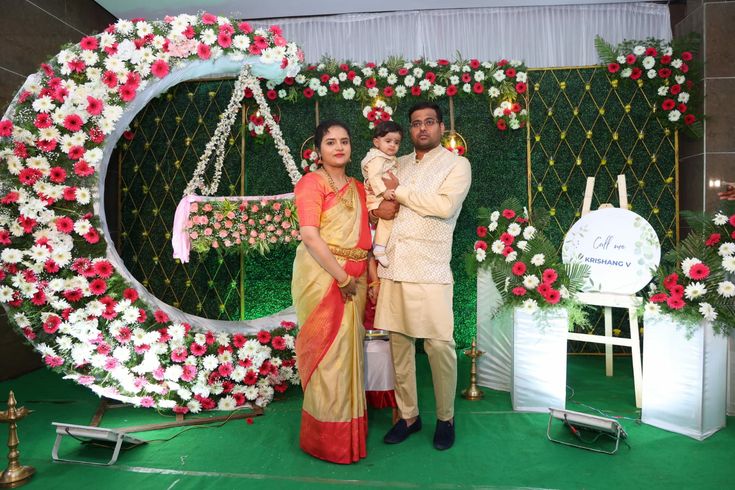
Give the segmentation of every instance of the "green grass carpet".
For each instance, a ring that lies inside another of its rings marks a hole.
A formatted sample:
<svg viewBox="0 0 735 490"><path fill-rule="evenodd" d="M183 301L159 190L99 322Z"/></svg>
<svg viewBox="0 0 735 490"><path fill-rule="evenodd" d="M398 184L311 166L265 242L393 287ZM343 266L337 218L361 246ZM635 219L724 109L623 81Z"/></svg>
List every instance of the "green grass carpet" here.
<svg viewBox="0 0 735 490"><path fill-rule="evenodd" d="M37 473L27 488L79 489L98 488L116 489L289 488L560 488L564 489L651 488L733 488L735 477L735 422L730 417L729 426L702 442L638 423L629 357L615 358L615 377L604 376L604 357L569 356L568 367L569 398L566 409L594 413L594 408L619 418L629 436L630 448L623 446L612 456L554 444L546 439L547 414L513 413L509 394L486 389L483 401L470 402L458 397L456 404L457 443L451 450L440 452L433 449L434 401L426 356L418 354L419 392L424 429L400 445L388 446L381 439L390 426L390 410L372 411L369 416L368 458L355 465L341 466L314 459L299 451L298 438L301 396L297 388L284 398L271 404L251 425L242 420L231 420L222 427L187 430L168 442L154 442L122 453L116 466L96 467L52 462L50 456L55 436L51 421L88 425L99 403L94 394L43 369L0 384L0 399L4 402L9 389L13 389L19 402L35 412L20 423L21 463L36 466ZM173 418L147 409L120 408L108 411L101 426L118 427L169 421ZM68 437L61 449L62 457L109 459L110 449L84 447ZM185 429L179 428L137 434L147 440L170 438ZM469 362L460 354L459 389L467 386ZM0 441L5 443L6 429L0 429Z"/></svg>

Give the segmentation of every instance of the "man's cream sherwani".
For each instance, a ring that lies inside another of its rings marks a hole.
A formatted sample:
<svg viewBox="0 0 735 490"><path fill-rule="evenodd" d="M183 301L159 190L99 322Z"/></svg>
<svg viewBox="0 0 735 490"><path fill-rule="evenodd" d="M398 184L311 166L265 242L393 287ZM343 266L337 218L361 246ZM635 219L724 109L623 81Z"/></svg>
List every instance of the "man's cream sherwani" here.
<svg viewBox="0 0 735 490"><path fill-rule="evenodd" d="M395 192L400 206L386 250L391 265L387 268L379 267L378 274L382 281L376 312L375 327L404 334L410 337L451 341L453 337L453 279L450 264L454 227L471 183L471 169L469 161L439 146L424 155L420 161L415 160L415 153L400 157L397 175L400 183Z"/></svg>

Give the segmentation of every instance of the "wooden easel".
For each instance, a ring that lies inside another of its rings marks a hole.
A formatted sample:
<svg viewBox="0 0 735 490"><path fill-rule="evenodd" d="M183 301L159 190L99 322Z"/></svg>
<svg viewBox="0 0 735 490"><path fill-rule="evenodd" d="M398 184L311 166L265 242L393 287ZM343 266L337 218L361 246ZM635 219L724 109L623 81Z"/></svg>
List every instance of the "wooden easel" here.
<svg viewBox="0 0 735 490"><path fill-rule="evenodd" d="M638 326L637 309L641 303L641 299L635 295L608 293L587 292L578 294L577 298L584 304L604 307L605 335L597 335L569 332L568 340L605 344L606 376L613 376L613 345L631 347L636 407L641 409L642 387L642 371L640 342ZM627 308L630 327L630 338L612 337L612 308ZM595 178L588 176L583 204L582 217L590 212L593 195ZM628 205L625 175L619 175L617 180L620 208L627 209ZM613 207L611 204L602 204L599 209Z"/></svg>

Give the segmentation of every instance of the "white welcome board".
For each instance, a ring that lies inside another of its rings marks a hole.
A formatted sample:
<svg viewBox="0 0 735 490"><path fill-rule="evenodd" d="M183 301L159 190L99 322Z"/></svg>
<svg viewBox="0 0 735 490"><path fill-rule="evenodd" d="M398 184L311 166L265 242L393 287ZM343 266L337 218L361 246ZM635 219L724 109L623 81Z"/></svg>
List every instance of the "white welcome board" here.
<svg viewBox="0 0 735 490"><path fill-rule="evenodd" d="M623 294L635 294L647 285L652 278L653 271L658 267L661 255L660 242L654 228L643 218L630 210L619 208L605 208L587 213L572 226L565 238L562 250L563 263L581 263L590 266L590 274L582 290L586 292L593 292Z"/></svg>

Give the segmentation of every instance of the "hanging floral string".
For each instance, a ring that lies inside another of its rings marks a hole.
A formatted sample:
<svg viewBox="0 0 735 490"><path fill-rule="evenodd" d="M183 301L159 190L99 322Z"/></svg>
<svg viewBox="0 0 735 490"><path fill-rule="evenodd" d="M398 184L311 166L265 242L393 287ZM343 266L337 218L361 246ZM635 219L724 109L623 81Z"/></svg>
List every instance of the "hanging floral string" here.
<svg viewBox="0 0 735 490"><path fill-rule="evenodd" d="M184 191L183 196L192 194L198 189L202 195L214 195L219 188L226 150L225 145L236 117L240 110L243 97L246 88L252 91L266 124L269 128L293 184L297 183L301 176L289 149L264 97L257 77L252 75L250 65L244 64L235 83L234 91L226 109L219 122L212 138L207 144L204 152L201 156L192 177ZM214 174L209 185L205 185L203 177L214 152L215 162Z"/></svg>

